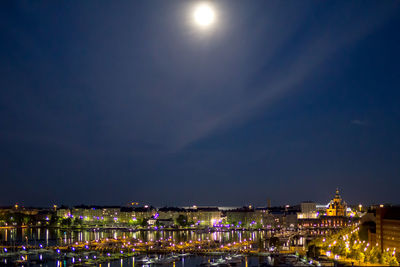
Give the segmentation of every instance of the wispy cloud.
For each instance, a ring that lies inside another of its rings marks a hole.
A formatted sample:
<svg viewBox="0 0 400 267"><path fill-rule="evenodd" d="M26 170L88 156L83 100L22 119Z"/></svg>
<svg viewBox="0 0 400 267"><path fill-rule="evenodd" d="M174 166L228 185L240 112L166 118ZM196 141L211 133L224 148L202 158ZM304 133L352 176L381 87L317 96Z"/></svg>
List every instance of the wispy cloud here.
<svg viewBox="0 0 400 267"><path fill-rule="evenodd" d="M351 123L355 125L364 126L366 126L370 123L366 122L368 121L362 120L354 119L356 120L352 120Z"/></svg>
<svg viewBox="0 0 400 267"><path fill-rule="evenodd" d="M82 40L67 44L64 58L55 57L40 43L52 33L45 34L38 28L37 32L18 30L10 36L21 44L29 43L24 52L32 56L32 66L41 61L43 66L36 68L16 64L25 53L15 53L16 60L10 56L9 65L28 75L23 79L16 79L20 85L14 88L34 88L31 90L11 90L8 97L1 97L0 103L9 108L13 121L26 120L46 132L41 140L55 146L70 148L70 143L80 144L73 151L90 150L95 146L142 152L154 147L159 148L163 152L178 151L202 139L229 128L236 127L283 98L307 87L307 81L319 75L321 70L327 69L328 60L345 48L354 44L374 31L393 16L397 9L387 2L350 3L338 4L333 11L323 3L319 5L296 4L288 6L277 1L270 5L259 1L260 8L238 8L238 13L229 20L221 16L221 31L206 40L191 40L191 32L187 34L176 25L162 16L158 22L149 21L149 33L138 28L136 39L122 31L111 31L106 35L99 34L98 39L85 33L92 30L88 24L86 31L68 31L74 35L67 40ZM60 61L60 71L53 75L48 75ZM86 53L76 53L86 46L92 48ZM114 14L109 13L107 21L116 21ZM233 5L231 1L221 2L226 4L226 11ZM314 22L314 12L323 12ZM77 62L84 62L82 69L76 67ZM133 49L136 40L140 40L140 45ZM130 22L130 13L125 16ZM46 80L40 83L36 80ZM17 97L21 100L13 101Z"/></svg>
<svg viewBox="0 0 400 267"><path fill-rule="evenodd" d="M332 14L326 20L325 24L314 26L312 36L296 46L299 52L289 61L276 62L275 69L279 70L258 81L256 87L246 90L252 93L244 93L239 101L231 103L223 110L210 116L199 122L189 124L177 141L177 147L182 148L200 139L210 135L219 130L229 127L233 127L245 121L258 112L258 110L267 108L272 103L283 97L287 97L290 92L304 87L304 82L308 79L312 79L314 75L318 75L320 70L324 68L328 59L345 47L352 45L377 29L393 15L393 9L388 5L383 5L379 7L368 7L358 11L354 10L354 14L345 18L341 16L350 11L343 9L341 13ZM366 125L366 121L354 120L351 122L358 125ZM293 42L289 37L281 43L289 42ZM257 51L261 57L263 51ZM380 12L375 12L377 8ZM287 51L287 53L292 53L292 51Z"/></svg>

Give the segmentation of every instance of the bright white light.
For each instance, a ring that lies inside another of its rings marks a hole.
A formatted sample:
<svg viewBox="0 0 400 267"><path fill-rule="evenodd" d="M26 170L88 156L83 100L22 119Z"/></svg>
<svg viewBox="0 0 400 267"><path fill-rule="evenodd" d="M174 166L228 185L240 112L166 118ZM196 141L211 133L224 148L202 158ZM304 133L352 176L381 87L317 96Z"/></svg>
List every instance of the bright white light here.
<svg viewBox="0 0 400 267"><path fill-rule="evenodd" d="M194 19L196 23L200 26L205 27L207 27L214 23L215 19L215 12L212 6L204 3L197 6L194 11Z"/></svg>

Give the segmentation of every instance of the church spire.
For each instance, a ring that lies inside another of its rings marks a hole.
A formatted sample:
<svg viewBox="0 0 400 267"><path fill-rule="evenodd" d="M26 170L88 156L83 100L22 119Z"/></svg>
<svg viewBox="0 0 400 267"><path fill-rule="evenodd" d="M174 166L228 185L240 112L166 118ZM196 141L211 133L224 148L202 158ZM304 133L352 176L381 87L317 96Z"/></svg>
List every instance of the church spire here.
<svg viewBox="0 0 400 267"><path fill-rule="evenodd" d="M330 216L345 216L346 214L346 205L344 201L342 199L338 188L336 188L335 197L330 201L329 206L327 209L327 215Z"/></svg>

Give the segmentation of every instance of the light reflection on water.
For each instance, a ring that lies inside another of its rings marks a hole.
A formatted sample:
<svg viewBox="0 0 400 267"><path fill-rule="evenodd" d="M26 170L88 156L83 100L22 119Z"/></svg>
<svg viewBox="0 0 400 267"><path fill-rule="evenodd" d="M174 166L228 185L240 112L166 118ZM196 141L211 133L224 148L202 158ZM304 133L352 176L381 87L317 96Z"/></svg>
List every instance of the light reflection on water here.
<svg viewBox="0 0 400 267"><path fill-rule="evenodd" d="M266 231L235 231L213 232L210 233L193 230L169 231L131 231L115 229L95 230L70 230L55 228L12 228L10 229L0 229L0 243L4 245L23 244L37 245L41 244L47 246L71 244L77 242L96 240L106 238L133 238L143 240L144 242L154 240L171 238L176 242L183 242L193 240L215 240L224 243L242 241L251 238L255 241L262 242L272 234Z"/></svg>

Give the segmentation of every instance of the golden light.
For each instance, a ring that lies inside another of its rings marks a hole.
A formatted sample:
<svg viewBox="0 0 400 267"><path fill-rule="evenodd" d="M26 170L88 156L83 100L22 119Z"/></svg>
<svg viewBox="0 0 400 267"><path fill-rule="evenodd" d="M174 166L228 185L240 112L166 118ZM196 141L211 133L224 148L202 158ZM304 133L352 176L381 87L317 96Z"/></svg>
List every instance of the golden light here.
<svg viewBox="0 0 400 267"><path fill-rule="evenodd" d="M198 5L195 9L193 14L195 23L198 25L205 28L210 26L211 25L215 22L216 16L214 8L211 5L204 3Z"/></svg>

